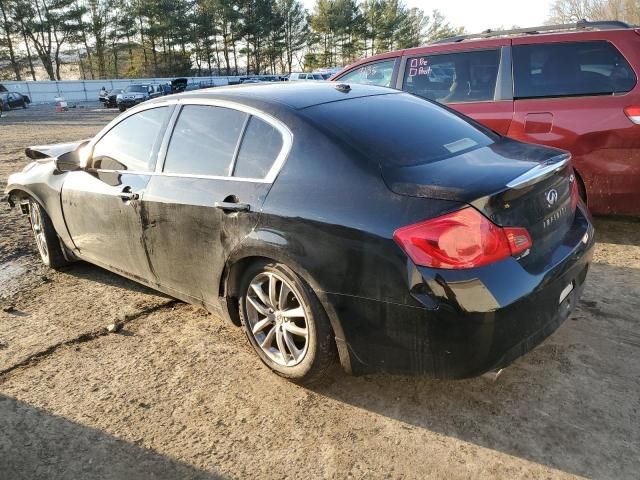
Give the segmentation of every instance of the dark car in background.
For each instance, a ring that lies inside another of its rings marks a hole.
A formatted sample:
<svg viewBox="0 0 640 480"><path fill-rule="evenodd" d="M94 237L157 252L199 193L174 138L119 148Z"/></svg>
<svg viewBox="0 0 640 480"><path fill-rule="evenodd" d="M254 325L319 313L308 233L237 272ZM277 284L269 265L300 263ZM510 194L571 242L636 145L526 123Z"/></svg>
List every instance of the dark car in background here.
<svg viewBox="0 0 640 480"><path fill-rule="evenodd" d="M101 100L103 104L106 108L114 108L118 107L117 100L117 96L123 92L123 89L117 88L109 91Z"/></svg>
<svg viewBox="0 0 640 480"><path fill-rule="evenodd" d="M336 356L347 371L355 374L377 371L426 374L441 378L464 378L505 366L549 336L574 308L584 285L594 242L594 232L567 152L523 143L498 135L433 102L388 88L320 82L221 87L151 100L116 118L92 139L80 143L29 147L26 155L37 160L9 178L6 194L29 217L41 257L48 266L59 267L76 258L89 261L183 300L223 313L243 328L258 357L274 371L297 382L310 382L324 375Z"/></svg>
<svg viewBox="0 0 640 480"><path fill-rule="evenodd" d="M180 93L186 90L187 86L189 82L187 78L176 78L171 81L171 85L173 93Z"/></svg>
<svg viewBox="0 0 640 480"><path fill-rule="evenodd" d="M148 100L164 95L164 91L160 85L144 84L133 84L126 87L121 93L116 96L116 102L119 109L122 112L131 107Z"/></svg>
<svg viewBox="0 0 640 480"><path fill-rule="evenodd" d="M0 110L7 111L16 108L21 108L26 109L28 105L31 101L29 97L18 92L2 92L0 95Z"/></svg>
<svg viewBox="0 0 640 480"><path fill-rule="evenodd" d="M519 140L565 149L572 153L581 192L594 214L640 215L640 86L637 80L640 70L640 30L620 22L582 22L570 25L552 25L453 37L422 47L386 53L364 59L346 68L332 79L393 87L445 104L471 117L499 133Z"/></svg>

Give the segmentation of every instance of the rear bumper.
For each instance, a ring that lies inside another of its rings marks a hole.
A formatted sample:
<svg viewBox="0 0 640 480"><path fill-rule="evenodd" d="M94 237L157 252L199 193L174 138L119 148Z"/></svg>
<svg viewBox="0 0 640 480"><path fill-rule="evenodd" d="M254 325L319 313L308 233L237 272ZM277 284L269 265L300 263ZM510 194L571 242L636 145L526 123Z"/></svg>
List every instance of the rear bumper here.
<svg viewBox="0 0 640 480"><path fill-rule="evenodd" d="M415 267L409 276L412 295L417 300L415 305L402 305L349 296L328 295L342 322L345 345L349 350L352 373L359 374L381 371L408 374L423 374L440 378L465 378L479 375L493 369L506 366L535 347L558 328L574 309L582 292L594 246L594 231L588 219L583 215L573 234L552 256L551 266L539 271L528 271L512 258L476 269L451 271ZM572 284L572 291L560 302L561 293Z"/></svg>

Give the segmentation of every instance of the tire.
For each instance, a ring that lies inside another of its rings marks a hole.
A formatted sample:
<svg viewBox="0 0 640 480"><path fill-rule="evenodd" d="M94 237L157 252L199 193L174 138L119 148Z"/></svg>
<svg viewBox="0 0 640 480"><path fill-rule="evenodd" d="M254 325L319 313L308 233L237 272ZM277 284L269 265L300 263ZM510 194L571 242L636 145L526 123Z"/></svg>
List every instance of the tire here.
<svg viewBox="0 0 640 480"><path fill-rule="evenodd" d="M27 109L27 103L23 101L23 109Z"/></svg>
<svg viewBox="0 0 640 480"><path fill-rule="evenodd" d="M29 218L38 251L44 264L51 268L56 269L68 265L70 262L65 258L60 241L49 217L45 210L41 207L39 203L32 199L29 199Z"/></svg>
<svg viewBox="0 0 640 480"><path fill-rule="evenodd" d="M338 356L333 333L328 319L316 295L303 279L285 265L268 261L262 261L251 264L244 273L240 286L239 312L242 325L249 342L265 365L279 375L299 384L312 384L324 378Z"/></svg>
<svg viewBox="0 0 640 480"><path fill-rule="evenodd" d="M124 112L126 109L126 107L122 105L119 105L118 108L120 112Z"/></svg>

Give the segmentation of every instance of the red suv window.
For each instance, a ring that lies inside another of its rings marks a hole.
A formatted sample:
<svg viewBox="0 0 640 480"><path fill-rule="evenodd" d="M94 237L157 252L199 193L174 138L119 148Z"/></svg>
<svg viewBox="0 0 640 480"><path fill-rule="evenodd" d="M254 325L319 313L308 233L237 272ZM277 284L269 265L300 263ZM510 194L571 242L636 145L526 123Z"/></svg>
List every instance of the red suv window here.
<svg viewBox="0 0 640 480"><path fill-rule="evenodd" d="M636 77L634 71L618 50L608 41L577 42L517 45L513 47L514 89L514 98L564 97L568 96L605 95L628 92L636 85Z"/></svg>
<svg viewBox="0 0 640 480"><path fill-rule="evenodd" d="M416 95L443 103L457 103L487 101L494 101L500 58L500 50L480 50L455 53L428 55L408 58L405 71L405 76L403 89Z"/></svg>

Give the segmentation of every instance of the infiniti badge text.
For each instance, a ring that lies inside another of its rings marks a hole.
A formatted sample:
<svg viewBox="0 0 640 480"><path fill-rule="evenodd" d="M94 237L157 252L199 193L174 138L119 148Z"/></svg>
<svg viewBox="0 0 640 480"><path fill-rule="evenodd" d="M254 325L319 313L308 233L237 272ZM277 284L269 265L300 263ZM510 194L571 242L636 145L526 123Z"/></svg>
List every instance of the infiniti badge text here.
<svg viewBox="0 0 640 480"><path fill-rule="evenodd" d="M546 229L553 224L558 220L568 213L569 209L565 206L563 206L556 211L551 215L544 220L543 224L543 228Z"/></svg>

